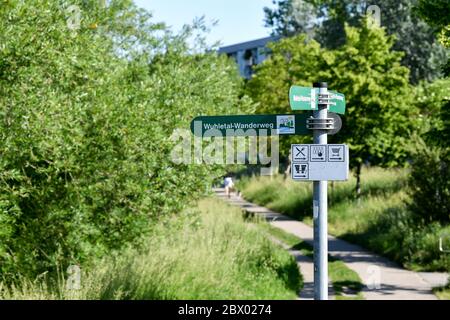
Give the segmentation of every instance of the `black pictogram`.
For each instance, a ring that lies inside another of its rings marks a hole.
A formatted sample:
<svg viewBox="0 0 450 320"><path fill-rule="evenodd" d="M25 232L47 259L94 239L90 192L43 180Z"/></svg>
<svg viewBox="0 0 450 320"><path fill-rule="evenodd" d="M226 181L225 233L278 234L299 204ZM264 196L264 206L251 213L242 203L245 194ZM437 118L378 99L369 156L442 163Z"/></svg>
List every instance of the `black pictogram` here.
<svg viewBox="0 0 450 320"><path fill-rule="evenodd" d="M311 161L318 162L325 162L326 160L326 146L322 146L318 145L320 146L313 146L311 151Z"/></svg>

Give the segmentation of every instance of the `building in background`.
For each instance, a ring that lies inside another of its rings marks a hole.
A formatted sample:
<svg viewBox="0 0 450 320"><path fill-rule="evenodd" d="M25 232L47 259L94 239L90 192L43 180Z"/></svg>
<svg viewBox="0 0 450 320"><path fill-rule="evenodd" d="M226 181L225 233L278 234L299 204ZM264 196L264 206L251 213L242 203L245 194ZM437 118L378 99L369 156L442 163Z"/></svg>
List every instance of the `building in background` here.
<svg viewBox="0 0 450 320"><path fill-rule="evenodd" d="M234 59L238 65L241 76L247 79L250 79L254 71L253 70L254 66L258 65L266 59L270 53L267 47L268 43L277 41L282 37L275 36L271 36L273 37L268 37L238 44L222 47L219 50L219 54L226 54Z"/></svg>

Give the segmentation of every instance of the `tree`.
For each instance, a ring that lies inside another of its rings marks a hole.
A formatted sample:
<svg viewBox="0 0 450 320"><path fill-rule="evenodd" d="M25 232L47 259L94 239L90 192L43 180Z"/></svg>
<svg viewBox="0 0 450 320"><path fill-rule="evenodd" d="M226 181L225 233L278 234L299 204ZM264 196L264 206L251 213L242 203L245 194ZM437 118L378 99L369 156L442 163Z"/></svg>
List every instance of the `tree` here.
<svg viewBox="0 0 450 320"><path fill-rule="evenodd" d="M314 38L327 48L336 48L345 42L345 36L344 25L361 26L362 19L369 5L378 5L381 11L381 25L385 27L388 34L397 36L393 49L405 52L401 63L410 69L410 82L417 83L421 80L431 81L441 75L441 62L447 55L446 51L438 43L432 29L423 22L414 14L412 9L417 1L401 0L378 0L370 1L342 0L338 1L330 0L282 0L273 2L278 5L276 9L265 8L266 16L266 26L273 28L273 33L287 36L303 32L305 28L299 27L309 24L314 31ZM315 15L306 16L298 14L297 7L299 2L313 5L315 9Z"/></svg>
<svg viewBox="0 0 450 320"><path fill-rule="evenodd" d="M364 162L386 166L404 165L407 155L406 145L414 126L412 114L415 114L415 109L407 105L411 91L408 82L408 69L400 65L402 53L392 51L394 39L386 35L383 29L376 27L370 28L364 24L362 28L346 27L346 43L334 51L322 47L314 40L308 41L305 35L295 36L270 45L272 56L256 68L256 73L248 84L248 92L259 105L258 111L266 113L290 112L287 94L291 85L302 85L309 86L316 81L327 81L330 89L336 90L345 94L347 98L347 113L343 118L343 129L337 136L339 141L349 143L351 152L351 167L356 170L357 181L356 192L360 193L360 179L361 167Z"/></svg>
<svg viewBox="0 0 450 320"><path fill-rule="evenodd" d="M306 1L301 0L297 1L281 0L272 2L279 7L275 10L266 7L264 8L265 16L265 21L266 27L272 28L274 35L291 36L300 33L306 33L315 26L315 22L319 13L315 6Z"/></svg>
<svg viewBox="0 0 450 320"><path fill-rule="evenodd" d="M427 23L440 29L442 29L450 24L450 18L449 14L450 8L450 3L445 0L419 0L415 8L418 13Z"/></svg>
<svg viewBox="0 0 450 320"><path fill-rule="evenodd" d="M448 49L450 46L450 3L445 0L419 0L416 7L414 8L420 17L431 26L434 27L439 35L438 37L441 44ZM450 76L450 57L444 67L444 76Z"/></svg>
<svg viewBox="0 0 450 320"><path fill-rule="evenodd" d="M423 84L417 88L416 101L421 113L422 125L422 135L415 138L415 146L413 164L409 181L412 201L410 206L416 215L425 222L438 221L445 223L450 223L450 161L450 79L450 61L448 59L443 71L447 78L430 84ZM439 36L440 41L445 48L450 48L450 2L441 0L419 0L415 9L418 14L429 24L434 27Z"/></svg>
<svg viewBox="0 0 450 320"><path fill-rule="evenodd" d="M450 124L450 79L446 78L430 83L423 83L416 89L415 100L420 113L420 132L413 138L412 153L413 157L411 173L409 179L409 192L412 199L410 207L420 222L428 223L434 221L445 223L450 223Z"/></svg>
<svg viewBox="0 0 450 320"><path fill-rule="evenodd" d="M173 34L162 25L153 23L149 14L139 9L129 0L111 1L105 9L98 1L73 1L82 14L79 27L73 30L67 26L70 15L56 0L18 1L11 0L0 9L0 274L8 280L20 273L33 277L40 273L85 262L128 244L138 245L140 237L151 231L152 222L160 216L177 213L205 192L207 183L223 172L223 168L174 164L169 156L173 145L170 136L176 128L189 128L189 121L199 114L235 113L249 104L240 99L242 82L231 62L211 51L193 52L187 44L192 28L185 28L181 34Z"/></svg>

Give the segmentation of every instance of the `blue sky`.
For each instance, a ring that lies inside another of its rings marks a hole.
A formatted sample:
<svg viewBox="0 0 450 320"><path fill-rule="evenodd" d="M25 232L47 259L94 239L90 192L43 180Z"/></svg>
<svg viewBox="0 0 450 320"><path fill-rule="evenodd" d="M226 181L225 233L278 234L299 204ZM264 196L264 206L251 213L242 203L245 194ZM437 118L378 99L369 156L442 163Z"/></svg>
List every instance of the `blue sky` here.
<svg viewBox="0 0 450 320"><path fill-rule="evenodd" d="M270 35L270 29L264 27L264 14L263 9L265 6L272 7L272 0L134 0L138 6L145 8L153 13L155 22L164 22L170 26L175 30L179 30L183 24L191 23L196 17L200 17L204 15L208 23L213 20L218 20L218 25L214 27L208 37L208 42L211 44L219 40L223 46L247 41L268 36Z"/></svg>

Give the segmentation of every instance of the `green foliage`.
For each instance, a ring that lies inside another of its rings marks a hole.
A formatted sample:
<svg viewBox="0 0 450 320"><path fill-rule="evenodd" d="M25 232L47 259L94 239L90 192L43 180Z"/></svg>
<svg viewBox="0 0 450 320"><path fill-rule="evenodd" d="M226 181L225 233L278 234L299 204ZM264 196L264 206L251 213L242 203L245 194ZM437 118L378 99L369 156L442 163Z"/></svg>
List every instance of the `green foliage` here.
<svg viewBox="0 0 450 320"><path fill-rule="evenodd" d="M414 5L418 1L404 0L400 1L396 0L378 0L369 2L379 6L381 10L381 25L386 28L387 33L396 37L393 49L404 52L402 60L402 65L407 66L410 70L410 79L413 84L417 84L421 80L432 81L442 76L442 65L449 56L448 51L439 42L434 32L433 28L424 23L414 12Z"/></svg>
<svg viewBox="0 0 450 320"><path fill-rule="evenodd" d="M439 42L446 48L450 48L450 3L445 0L419 0L415 8L414 8L418 15L432 27L436 28L438 35ZM448 58L446 63L443 68L443 72L446 77L450 76L450 58Z"/></svg>
<svg viewBox="0 0 450 320"><path fill-rule="evenodd" d="M450 78L445 78L429 83L422 83L415 88L415 104L420 112L418 132L427 143L437 146L448 147L450 139L450 128L449 124L450 118Z"/></svg>
<svg viewBox="0 0 450 320"><path fill-rule="evenodd" d="M278 7L274 10L267 7L264 8L265 16L265 23L266 27L272 28L275 35L290 36L294 35L297 33L306 33L314 24L319 12L315 6L306 1L277 0L273 0L272 3Z"/></svg>
<svg viewBox="0 0 450 320"><path fill-rule="evenodd" d="M272 2L277 5L275 9L265 8L266 18L266 26L271 27L274 34L289 36L307 31L318 41L327 48L336 48L345 43L345 24L361 27L365 22L363 18L369 5L378 5L381 12L381 24L389 35L395 35L394 49L405 53L402 59L402 64L410 69L410 79L413 83L417 83L421 80L432 80L440 76L442 62L449 55L439 44L432 28L422 21L414 14L413 9L417 1L403 0L376 0L369 2L354 0L280 0ZM440 4L432 11L427 11L431 21L437 15L437 21L448 19L448 9L443 7L448 5L448 1L436 1ZM430 9L426 7L424 11Z"/></svg>
<svg viewBox="0 0 450 320"><path fill-rule="evenodd" d="M419 0L415 8L415 9L422 18L430 25L442 28L450 24L450 18L449 14L450 10L450 3L445 0Z"/></svg>
<svg viewBox="0 0 450 320"><path fill-rule="evenodd" d="M307 183L300 183L290 180L284 180L280 175L272 179L260 176L250 178L246 177L238 181L238 189L243 192L246 199L282 213L284 213L301 220L305 219L311 216L312 204L312 185ZM400 171L393 169L386 170L378 168L364 169L363 168L363 175L365 183L363 184L361 198L382 198L405 187L406 172ZM354 199L352 195L352 185L355 181L355 177L351 177L346 183L333 183L330 188L329 193L329 200L332 207L336 207L341 204L345 207L348 202L354 203ZM272 191L274 188L278 191L271 196L266 195L267 191ZM339 222L331 220L334 224ZM349 223L347 220L342 223Z"/></svg>
<svg viewBox="0 0 450 320"><path fill-rule="evenodd" d="M449 124L450 110L450 79L446 78L430 84L422 84L416 91L416 103L420 110L420 115L421 125L420 136L415 136L411 148L413 156L413 160L411 174L409 180L410 192L412 200L410 205L411 209L416 215L418 219L426 222L439 221L443 223L450 223L450 165L449 161L450 157L450 128Z"/></svg>
<svg viewBox="0 0 450 320"><path fill-rule="evenodd" d="M179 211L193 199L203 194L210 178L221 173L220 168L178 165L171 162L170 154L173 144L169 138L175 128L188 128L189 121L198 114L234 112L249 105L239 98L241 82L231 63L213 53L192 52L185 41L195 30L187 28L180 35L174 35L159 24L152 23L149 14L136 8L129 0L112 1L105 9L96 1L74 1L81 9L82 17L79 30L70 30L67 25L68 13L57 1L39 0L35 1L9 1L0 11L0 271L9 278L18 273L33 275L50 270L56 265L64 266L83 262L134 241L150 230L149 223L160 216Z"/></svg>
<svg viewBox="0 0 450 320"><path fill-rule="evenodd" d="M416 151L409 181L411 197L411 208L416 215L422 220L426 222L439 221L443 223L450 223L450 217L450 148L428 145L423 140L418 139L414 145Z"/></svg>
<svg viewBox="0 0 450 320"><path fill-rule="evenodd" d="M387 166L403 165L407 156L406 143L414 127L415 109L409 105L411 91L408 82L408 69L400 65L401 53L391 50L394 41L392 37L387 37L382 29L363 26L361 29L347 27L347 42L337 50L328 50L321 47L315 40L308 41L305 35L284 39L270 46L272 53L270 58L256 68L256 75L248 82L248 93L260 104L257 112L266 113L290 112L287 94L291 85L311 86L314 81L327 81L330 89L345 93L347 100L347 112L343 119L343 130L336 136L339 142L349 143L351 151L351 167L357 167L364 161Z"/></svg>
<svg viewBox="0 0 450 320"><path fill-rule="evenodd" d="M433 290L437 297L442 300L450 300L450 281L449 284L448 284L444 287L437 288Z"/></svg>
<svg viewBox="0 0 450 320"><path fill-rule="evenodd" d="M358 212L354 209L351 215L362 214L366 221L359 221L357 229L342 233L341 237L348 240L362 245L401 264L406 268L419 271L448 271L450 267L450 256L439 251L439 237L449 232L450 228L436 222L426 224L418 223L414 213L409 210L405 204L395 200L395 197L402 197L402 194L397 193L388 199L380 199L377 203L373 202L370 207L365 204L368 208L361 212L360 208ZM387 203L383 207L382 201Z"/></svg>
<svg viewBox="0 0 450 320"><path fill-rule="evenodd" d="M361 31L351 28L347 28L347 43L337 51L335 63L330 63L328 68L332 70L330 86L345 94L348 100L348 111L343 120L343 130L340 134L340 138L349 143L354 163L358 164L367 160L374 164L396 166L404 164L407 154L405 148L408 138L415 126L411 117L415 114L415 110L409 104L410 88L408 84L408 70L399 63L401 54L391 50L393 43L393 38L385 36L383 29L363 27Z"/></svg>
<svg viewBox="0 0 450 320"><path fill-rule="evenodd" d="M41 278L34 281L24 279L13 287L0 284L0 299L118 299L131 300L176 299L295 299L301 286L301 278L295 260L285 250L274 245L266 238L265 233L245 222L241 211L215 199L207 199L199 202L198 208L187 210L180 214L165 218L154 226L152 234L145 238L143 246L139 249L129 247L92 263L90 267L82 269L81 290L66 290L62 276L57 286L48 285Z"/></svg>

